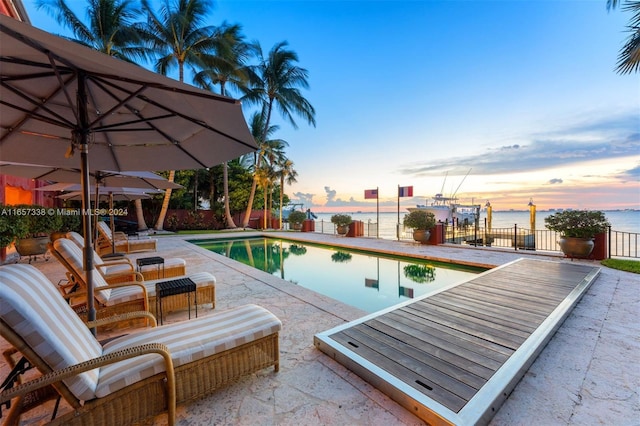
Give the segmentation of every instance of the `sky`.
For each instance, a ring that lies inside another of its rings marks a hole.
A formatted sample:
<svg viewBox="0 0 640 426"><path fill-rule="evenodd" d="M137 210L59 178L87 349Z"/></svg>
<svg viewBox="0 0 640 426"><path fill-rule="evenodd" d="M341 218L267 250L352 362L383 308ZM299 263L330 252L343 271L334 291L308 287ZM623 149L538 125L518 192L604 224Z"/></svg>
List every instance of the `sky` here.
<svg viewBox="0 0 640 426"><path fill-rule="evenodd" d="M614 71L618 53L626 38L630 13L619 10L607 11L606 0L495 0L491 1L383 0L219 0L210 17L210 25L240 24L247 39L259 41L265 54L277 43L285 40L299 56L299 66L308 70L310 87L301 91L316 110L316 127L296 117L297 129L276 115L273 122L280 130L272 136L288 142L287 154L298 174L296 183L284 189L291 199L317 212L376 212L376 200L364 200L364 190L378 188L380 211L397 211L399 186L413 186L413 197L400 198L401 207L427 203L435 193L458 197L460 203L491 204L494 209L525 209L531 199L540 210L552 208L597 209L640 209L640 75L620 75ZM23 0L33 25L56 34L65 33L51 17L34 6L36 0ZM80 12L86 1L68 0ZM254 110L247 105L244 113L248 118Z"/></svg>

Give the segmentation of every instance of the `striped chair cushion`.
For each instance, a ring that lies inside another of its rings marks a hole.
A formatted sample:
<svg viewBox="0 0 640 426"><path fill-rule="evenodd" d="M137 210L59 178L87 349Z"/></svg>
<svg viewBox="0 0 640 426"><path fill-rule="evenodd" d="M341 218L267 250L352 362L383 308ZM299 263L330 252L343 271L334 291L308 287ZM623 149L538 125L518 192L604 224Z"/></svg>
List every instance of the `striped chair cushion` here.
<svg viewBox="0 0 640 426"><path fill-rule="evenodd" d="M61 369L102 355L102 348L95 338L57 291L54 286L41 272L31 265L16 264L0 267L0 316L4 322L23 338L26 342L43 360L52 369ZM65 381L71 392L82 401L95 398L95 390L98 383L98 370L92 370Z"/></svg>
<svg viewBox="0 0 640 426"><path fill-rule="evenodd" d="M110 290L109 298L104 301L106 306L116 305L120 303L132 301L140 299L141 295L140 288L135 286L129 286L116 288ZM215 286L215 277L211 274L207 272L200 272L188 276L196 285L198 287ZM173 277L167 279L151 280L142 282L147 290L148 298L155 297L156 291L156 283L171 280L177 278ZM98 292L95 297L99 297Z"/></svg>
<svg viewBox="0 0 640 426"><path fill-rule="evenodd" d="M86 283L86 276L83 267L83 252L77 245L70 240L65 238L59 238L53 242L54 249L70 264L76 274ZM93 279L94 288L108 287L108 284L100 273L96 272L95 268L91 271ZM112 289L96 292L95 293L96 299L102 304L107 305L111 297ZM140 295L140 290L137 291Z"/></svg>
<svg viewBox="0 0 640 426"><path fill-rule="evenodd" d="M103 349L104 355L129 347L155 342L166 344L172 355L174 367L193 362L279 331L282 325L279 319L266 309L255 305L247 305L208 316L141 331L121 337L106 344ZM157 356L145 356L102 368L96 392L97 397L103 397L128 385L163 371L164 369L161 358Z"/></svg>
<svg viewBox="0 0 640 426"><path fill-rule="evenodd" d="M197 288L212 286L215 286L216 282L216 278L212 274L208 272L201 272L187 275L196 285ZM144 284L147 290L148 297L155 297L156 293L155 288L157 283L173 280L180 277L172 277L163 279L151 280L145 281Z"/></svg>

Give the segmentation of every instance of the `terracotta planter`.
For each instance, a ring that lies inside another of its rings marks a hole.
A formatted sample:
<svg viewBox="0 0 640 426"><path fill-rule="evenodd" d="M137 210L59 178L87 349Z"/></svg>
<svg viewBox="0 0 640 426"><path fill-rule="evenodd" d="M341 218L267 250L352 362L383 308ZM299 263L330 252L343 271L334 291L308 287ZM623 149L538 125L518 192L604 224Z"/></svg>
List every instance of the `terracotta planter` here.
<svg viewBox="0 0 640 426"><path fill-rule="evenodd" d="M337 226L336 229L337 234L342 235L346 235L349 229L349 226L347 225L343 226Z"/></svg>
<svg viewBox="0 0 640 426"><path fill-rule="evenodd" d="M560 248L565 255L569 257L585 258L589 256L593 250L594 246L593 239L589 238L561 237L559 241Z"/></svg>
<svg viewBox="0 0 640 426"><path fill-rule="evenodd" d="M19 239L16 242L16 251L22 256L33 256L45 254L47 252L48 248L47 244L51 241L49 236L45 236L43 237L39 237Z"/></svg>
<svg viewBox="0 0 640 426"><path fill-rule="evenodd" d="M420 242L426 244L429 239L431 234L429 230L414 230L413 233L413 237L415 241Z"/></svg>

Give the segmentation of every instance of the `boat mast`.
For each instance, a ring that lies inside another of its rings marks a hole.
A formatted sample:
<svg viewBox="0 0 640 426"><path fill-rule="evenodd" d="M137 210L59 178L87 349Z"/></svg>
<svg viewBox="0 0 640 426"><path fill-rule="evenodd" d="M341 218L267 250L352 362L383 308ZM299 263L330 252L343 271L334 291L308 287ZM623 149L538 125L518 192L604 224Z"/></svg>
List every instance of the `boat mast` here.
<svg viewBox="0 0 640 426"><path fill-rule="evenodd" d="M460 183L456 189L452 196L452 198L455 198L455 196L457 193L460 187L466 178L469 174L472 169L470 168L469 170Z"/></svg>

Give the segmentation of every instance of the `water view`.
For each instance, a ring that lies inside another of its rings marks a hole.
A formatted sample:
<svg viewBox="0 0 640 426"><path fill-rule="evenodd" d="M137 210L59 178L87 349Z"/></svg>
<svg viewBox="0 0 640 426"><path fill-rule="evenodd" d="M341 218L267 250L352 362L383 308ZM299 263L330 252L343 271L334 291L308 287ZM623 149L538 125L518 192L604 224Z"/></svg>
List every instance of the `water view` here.
<svg viewBox="0 0 640 426"><path fill-rule="evenodd" d="M284 279L368 312L374 312L467 279L483 270L479 269L414 259L385 256L371 252L353 251L345 249L270 238L251 238L247 239L203 240L191 242L212 251Z"/></svg>

